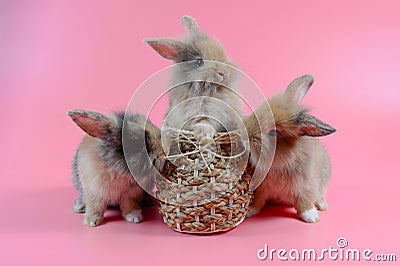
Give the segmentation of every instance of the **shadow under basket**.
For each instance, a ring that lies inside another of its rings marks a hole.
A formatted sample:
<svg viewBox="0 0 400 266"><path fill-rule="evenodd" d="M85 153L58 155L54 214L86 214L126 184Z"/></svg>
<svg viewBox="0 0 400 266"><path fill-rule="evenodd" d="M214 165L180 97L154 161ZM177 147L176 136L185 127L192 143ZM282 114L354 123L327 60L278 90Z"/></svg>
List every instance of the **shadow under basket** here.
<svg viewBox="0 0 400 266"><path fill-rule="evenodd" d="M169 154L165 159L165 163L160 175L156 177L157 198L159 202L159 211L167 225L177 231L187 233L216 233L231 229L240 224L245 218L252 197L252 193L249 188L254 170L248 166L248 160L249 154L247 144L242 139L239 133L234 131L221 133L217 133L213 140L205 143L198 142L191 131L177 130L171 130L169 133L171 138Z"/></svg>

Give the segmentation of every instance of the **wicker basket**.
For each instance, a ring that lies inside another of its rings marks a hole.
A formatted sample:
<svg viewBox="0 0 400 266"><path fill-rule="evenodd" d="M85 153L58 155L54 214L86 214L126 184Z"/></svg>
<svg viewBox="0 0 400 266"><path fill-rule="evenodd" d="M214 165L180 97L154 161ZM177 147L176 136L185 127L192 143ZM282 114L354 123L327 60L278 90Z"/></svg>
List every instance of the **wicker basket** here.
<svg viewBox="0 0 400 266"><path fill-rule="evenodd" d="M177 231L188 233L214 233L228 230L238 225L243 221L248 210L252 195L249 186L254 170L247 166L248 158L248 151L247 146L242 140L239 133L235 132L218 133L211 142L203 144L198 142L191 131L175 130L169 131L171 141L170 151L163 168L162 175L156 178L157 197L159 201L159 211L167 225Z"/></svg>

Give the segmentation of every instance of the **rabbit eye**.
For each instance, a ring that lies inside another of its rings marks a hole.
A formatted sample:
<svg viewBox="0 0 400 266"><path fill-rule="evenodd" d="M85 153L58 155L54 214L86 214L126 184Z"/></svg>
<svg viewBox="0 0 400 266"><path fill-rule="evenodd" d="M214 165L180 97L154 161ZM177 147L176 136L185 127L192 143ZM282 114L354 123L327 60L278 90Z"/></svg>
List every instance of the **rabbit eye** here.
<svg viewBox="0 0 400 266"><path fill-rule="evenodd" d="M199 59L195 62L195 66L198 67L200 67L204 65L204 60L203 59Z"/></svg>
<svg viewBox="0 0 400 266"><path fill-rule="evenodd" d="M268 135L273 137L277 136L277 130L275 129L271 129L268 134Z"/></svg>

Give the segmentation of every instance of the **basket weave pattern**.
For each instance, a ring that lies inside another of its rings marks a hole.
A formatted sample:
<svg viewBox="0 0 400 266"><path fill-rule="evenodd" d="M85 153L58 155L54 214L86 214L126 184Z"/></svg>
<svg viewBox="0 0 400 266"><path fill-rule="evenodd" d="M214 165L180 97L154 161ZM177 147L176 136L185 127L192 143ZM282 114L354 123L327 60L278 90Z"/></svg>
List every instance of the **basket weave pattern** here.
<svg viewBox="0 0 400 266"><path fill-rule="evenodd" d="M253 172L253 169L247 166L248 153L238 133L218 133L211 144L203 145L197 142L192 132L186 131L172 131L172 144L161 174L156 178L157 196L159 200L159 211L168 226L180 232L195 233L209 233L229 230L243 221L248 210L252 196L249 187Z"/></svg>

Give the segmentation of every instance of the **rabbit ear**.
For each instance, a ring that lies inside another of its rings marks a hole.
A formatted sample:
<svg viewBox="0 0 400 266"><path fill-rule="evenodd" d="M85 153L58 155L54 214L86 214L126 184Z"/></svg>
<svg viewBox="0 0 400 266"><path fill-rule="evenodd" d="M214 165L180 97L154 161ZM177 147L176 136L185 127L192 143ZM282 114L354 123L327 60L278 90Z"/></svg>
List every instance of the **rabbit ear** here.
<svg viewBox="0 0 400 266"><path fill-rule="evenodd" d="M306 75L299 77L292 81L288 86L285 91L285 95L287 95L293 102L298 103L302 100L307 93L314 81L313 77L309 75Z"/></svg>
<svg viewBox="0 0 400 266"><path fill-rule="evenodd" d="M298 116L298 117L296 121L300 127L301 136L307 136L316 137L325 136L335 132L337 130L324 122L313 116L308 114L303 113Z"/></svg>
<svg viewBox="0 0 400 266"><path fill-rule="evenodd" d="M99 113L90 111L80 110L70 110L66 112L78 126L89 135L93 137L102 139L103 140L108 140L112 133L113 129L113 122L107 117Z"/></svg>
<svg viewBox="0 0 400 266"><path fill-rule="evenodd" d="M198 24L197 23L195 19L187 15L186 15L181 18L181 23L188 33L195 33L199 32Z"/></svg>
<svg viewBox="0 0 400 266"><path fill-rule="evenodd" d="M181 52L185 49L183 43L177 40L169 38L147 38L142 40L147 43L158 53L163 57L170 60L176 60Z"/></svg>

